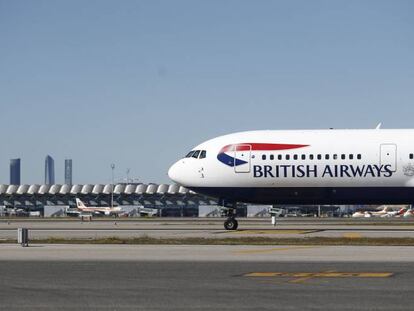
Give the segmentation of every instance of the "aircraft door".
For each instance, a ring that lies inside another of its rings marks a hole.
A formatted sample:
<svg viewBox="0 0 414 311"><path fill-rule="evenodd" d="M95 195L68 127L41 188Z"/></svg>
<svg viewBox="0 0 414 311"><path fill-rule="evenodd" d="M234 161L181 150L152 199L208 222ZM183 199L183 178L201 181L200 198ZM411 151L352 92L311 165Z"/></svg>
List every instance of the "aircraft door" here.
<svg viewBox="0 0 414 311"><path fill-rule="evenodd" d="M380 165L390 165L390 170L394 172L397 170L397 145L395 144L381 144L380 149Z"/></svg>
<svg viewBox="0 0 414 311"><path fill-rule="evenodd" d="M236 173L249 173L251 169L251 145L239 144L241 145L236 145L234 151L234 168Z"/></svg>

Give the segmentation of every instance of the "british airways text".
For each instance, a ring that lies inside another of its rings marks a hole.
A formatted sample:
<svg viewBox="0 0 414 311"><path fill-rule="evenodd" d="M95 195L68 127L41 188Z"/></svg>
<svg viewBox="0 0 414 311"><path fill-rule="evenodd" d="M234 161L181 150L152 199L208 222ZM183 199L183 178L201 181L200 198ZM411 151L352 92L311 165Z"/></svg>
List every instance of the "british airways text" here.
<svg viewBox="0 0 414 311"><path fill-rule="evenodd" d="M392 177L393 173L391 165L328 165L324 166L310 165L277 165L273 166L269 165L253 165L253 178L316 178L320 177L325 178L345 178L360 177L364 178L371 177Z"/></svg>

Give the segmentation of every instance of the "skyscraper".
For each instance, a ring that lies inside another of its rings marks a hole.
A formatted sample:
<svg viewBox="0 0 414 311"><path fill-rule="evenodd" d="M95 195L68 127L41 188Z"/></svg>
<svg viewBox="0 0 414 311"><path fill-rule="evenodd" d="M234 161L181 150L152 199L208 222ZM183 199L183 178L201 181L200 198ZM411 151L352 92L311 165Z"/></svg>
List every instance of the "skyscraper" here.
<svg viewBox="0 0 414 311"><path fill-rule="evenodd" d="M65 159L65 184L72 185L72 159Z"/></svg>
<svg viewBox="0 0 414 311"><path fill-rule="evenodd" d="M55 177L54 162L53 158L49 155L47 155L45 159L45 184L49 184L47 185L54 184L55 182Z"/></svg>
<svg viewBox="0 0 414 311"><path fill-rule="evenodd" d="M20 185L21 183L21 159L11 159L10 162L10 184L13 185Z"/></svg>

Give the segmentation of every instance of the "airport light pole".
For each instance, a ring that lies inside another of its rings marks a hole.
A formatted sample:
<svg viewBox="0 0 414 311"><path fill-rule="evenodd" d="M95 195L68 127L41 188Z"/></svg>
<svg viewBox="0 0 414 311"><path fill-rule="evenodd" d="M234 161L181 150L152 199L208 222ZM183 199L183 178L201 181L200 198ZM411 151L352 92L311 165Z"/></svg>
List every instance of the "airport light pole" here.
<svg viewBox="0 0 414 311"><path fill-rule="evenodd" d="M126 173L126 183L128 186L129 183L130 178L129 180L129 178L130 168L127 168Z"/></svg>
<svg viewBox="0 0 414 311"><path fill-rule="evenodd" d="M111 164L112 177L111 192L111 208L113 208L114 198L114 174L115 164Z"/></svg>

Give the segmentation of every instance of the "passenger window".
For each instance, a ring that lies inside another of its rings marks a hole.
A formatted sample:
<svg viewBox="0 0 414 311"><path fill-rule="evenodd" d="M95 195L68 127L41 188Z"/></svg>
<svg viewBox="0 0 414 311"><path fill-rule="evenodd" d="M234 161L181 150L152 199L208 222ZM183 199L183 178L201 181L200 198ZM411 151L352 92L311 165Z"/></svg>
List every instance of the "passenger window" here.
<svg viewBox="0 0 414 311"><path fill-rule="evenodd" d="M318 160L321 160L322 159L322 155L320 154L318 154L317 157Z"/></svg>
<svg viewBox="0 0 414 311"><path fill-rule="evenodd" d="M326 160L329 160L330 156L329 158L329 154L326 154L325 157Z"/></svg>
<svg viewBox="0 0 414 311"><path fill-rule="evenodd" d="M262 155L262 160L266 160L266 155Z"/></svg>
<svg viewBox="0 0 414 311"><path fill-rule="evenodd" d="M414 154L412 152L409 156L410 159L414 159Z"/></svg>
<svg viewBox="0 0 414 311"><path fill-rule="evenodd" d="M302 154L301 157L302 160L305 160L306 159L306 155L304 154Z"/></svg>
<svg viewBox="0 0 414 311"><path fill-rule="evenodd" d="M334 154L333 157L334 160L337 160L338 157L337 154Z"/></svg>
<svg viewBox="0 0 414 311"><path fill-rule="evenodd" d="M298 155L296 153L293 157L294 160L297 160L298 159Z"/></svg>
<svg viewBox="0 0 414 311"><path fill-rule="evenodd" d="M206 150L202 150L199 158L202 159L206 158Z"/></svg>
<svg viewBox="0 0 414 311"><path fill-rule="evenodd" d="M196 150L193 154L192 157L194 158L198 158L199 154L200 154L200 150Z"/></svg>
<svg viewBox="0 0 414 311"><path fill-rule="evenodd" d="M358 154L357 157L358 160L361 160L362 157L361 154Z"/></svg>
<svg viewBox="0 0 414 311"><path fill-rule="evenodd" d="M345 160L346 159L346 155L344 154L342 154L341 157L342 160Z"/></svg>
<svg viewBox="0 0 414 311"><path fill-rule="evenodd" d="M290 159L290 155L288 153L286 156L286 160L289 160Z"/></svg>
<svg viewBox="0 0 414 311"><path fill-rule="evenodd" d="M278 160L282 160L282 155L280 153L278 156Z"/></svg>
<svg viewBox="0 0 414 311"><path fill-rule="evenodd" d="M314 159L314 155L312 154L310 154L309 157L310 160L313 160Z"/></svg>
<svg viewBox="0 0 414 311"><path fill-rule="evenodd" d="M349 154L349 159L352 160L353 160L353 154Z"/></svg>
<svg viewBox="0 0 414 311"><path fill-rule="evenodd" d="M274 160L274 155L270 155L270 160Z"/></svg>

